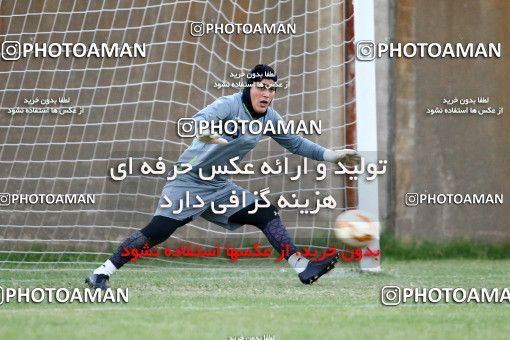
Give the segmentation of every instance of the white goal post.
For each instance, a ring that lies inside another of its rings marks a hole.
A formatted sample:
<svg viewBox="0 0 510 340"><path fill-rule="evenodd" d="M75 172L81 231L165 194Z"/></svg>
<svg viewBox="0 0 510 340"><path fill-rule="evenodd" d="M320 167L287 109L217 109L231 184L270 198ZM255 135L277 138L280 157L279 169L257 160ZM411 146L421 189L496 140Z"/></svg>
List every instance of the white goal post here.
<svg viewBox="0 0 510 340"><path fill-rule="evenodd" d="M375 59L363 61L356 60L355 64L356 74L356 89L357 147L359 151L363 152L367 161L372 162L377 162L378 152L378 139L376 105L376 86ZM375 42L375 33L374 0L354 0L354 19L355 42L362 41L370 41ZM362 180L358 183L358 209L366 211L379 220L380 219L379 200L378 179L376 178L370 182ZM369 268L378 267L381 263L373 261L371 258L364 258L360 265L364 268ZM379 240L373 242L370 246L374 250L380 250Z"/></svg>

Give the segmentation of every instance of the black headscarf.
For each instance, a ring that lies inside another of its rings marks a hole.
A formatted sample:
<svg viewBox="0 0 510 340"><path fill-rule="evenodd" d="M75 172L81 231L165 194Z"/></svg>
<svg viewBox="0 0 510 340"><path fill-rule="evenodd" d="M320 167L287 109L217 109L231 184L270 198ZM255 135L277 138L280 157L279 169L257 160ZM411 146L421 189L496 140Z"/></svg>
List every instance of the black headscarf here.
<svg viewBox="0 0 510 340"><path fill-rule="evenodd" d="M258 64L248 73L246 81L246 87L244 87L242 95L242 100L244 104L252 116L257 119L265 115L267 111L263 113L259 113L255 112L252 106L251 101L250 92L251 86L253 82L260 81L264 79L270 79L276 82L277 80L277 76L273 68L267 65L263 64Z"/></svg>

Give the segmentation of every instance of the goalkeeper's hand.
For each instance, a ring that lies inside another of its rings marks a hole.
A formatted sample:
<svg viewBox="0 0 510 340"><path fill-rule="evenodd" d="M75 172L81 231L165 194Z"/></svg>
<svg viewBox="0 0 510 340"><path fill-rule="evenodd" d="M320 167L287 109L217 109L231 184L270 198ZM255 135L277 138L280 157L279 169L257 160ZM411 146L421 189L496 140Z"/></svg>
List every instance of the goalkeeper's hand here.
<svg viewBox="0 0 510 340"><path fill-rule="evenodd" d="M340 162L345 165L352 166L360 163L361 159L360 155L356 151L352 149L347 149L335 150L325 149L323 156L324 160L330 162L337 164Z"/></svg>
<svg viewBox="0 0 510 340"><path fill-rule="evenodd" d="M211 134L207 132L205 134L197 136L198 140L204 143L209 144L228 144L228 141L217 134Z"/></svg>

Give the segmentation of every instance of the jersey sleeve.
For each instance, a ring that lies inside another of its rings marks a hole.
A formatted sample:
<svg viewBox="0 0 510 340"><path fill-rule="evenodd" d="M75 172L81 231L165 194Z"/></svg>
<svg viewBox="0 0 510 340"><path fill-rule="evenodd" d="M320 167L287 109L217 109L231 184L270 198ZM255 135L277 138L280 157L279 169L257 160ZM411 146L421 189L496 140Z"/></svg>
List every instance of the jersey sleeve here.
<svg viewBox="0 0 510 340"><path fill-rule="evenodd" d="M235 103L231 97L226 96L219 98L198 112L192 118L197 121L201 120L212 121L218 121L223 120L228 118L234 110Z"/></svg>
<svg viewBox="0 0 510 340"><path fill-rule="evenodd" d="M269 133L267 135L274 139L277 143L291 152L305 157L320 161L324 161L323 154L326 149L320 145L313 142L299 135L292 134L288 133L284 133L278 134ZM283 121L282 117L275 111L273 111L274 114L267 118L273 120L273 125L276 126L279 120Z"/></svg>

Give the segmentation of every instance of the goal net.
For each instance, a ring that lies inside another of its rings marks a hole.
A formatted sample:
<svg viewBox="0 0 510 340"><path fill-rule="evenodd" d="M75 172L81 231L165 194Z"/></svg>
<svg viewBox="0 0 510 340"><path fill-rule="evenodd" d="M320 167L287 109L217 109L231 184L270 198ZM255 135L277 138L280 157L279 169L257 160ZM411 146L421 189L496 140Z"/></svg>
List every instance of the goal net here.
<svg viewBox="0 0 510 340"><path fill-rule="evenodd" d="M307 138L329 148L354 147L353 136L347 131L355 125L353 95L353 56L348 53L352 40L350 1L165 1L105 1L3 1L0 8L1 41L26 43L145 44L146 57L119 57L35 56L35 50L15 60L2 60L0 67L0 206L0 269L21 269L43 264L50 268L101 263L130 233L145 226L152 218L167 175L143 175L139 170L144 161L152 165L160 158L169 169L192 140L177 136L177 120L188 118L216 99L239 91L237 77L259 63L269 64L274 68L283 87L277 91L273 106L287 121L322 121L322 133ZM257 166L265 161L273 165L288 158L290 174L235 176L236 183L252 191L271 190L267 196L275 206L282 194L291 202L294 193L301 201L334 196L336 208L324 208L316 213L305 213L298 208L280 208L282 219L298 245L321 249L330 245L339 246L333 235L334 220L341 211L354 206L356 200L347 200L350 184L328 164L326 179L317 182L317 161L307 160L308 173L292 181L304 159L291 154L269 138L264 138L244 160ZM200 218L176 231L163 245L193 244L207 249L228 244L249 250L257 242L269 247L263 233L248 225L231 232ZM192 23L212 24L291 25L296 32L253 34L192 32ZM110 171L131 158L135 171L120 182L112 180ZM159 257L145 262L156 265L180 262L171 258ZM4 56L16 58L14 47L6 47ZM222 257L218 265L228 265L230 258Z"/></svg>

